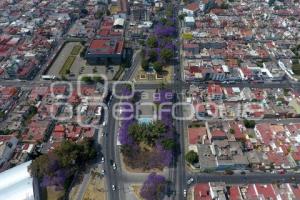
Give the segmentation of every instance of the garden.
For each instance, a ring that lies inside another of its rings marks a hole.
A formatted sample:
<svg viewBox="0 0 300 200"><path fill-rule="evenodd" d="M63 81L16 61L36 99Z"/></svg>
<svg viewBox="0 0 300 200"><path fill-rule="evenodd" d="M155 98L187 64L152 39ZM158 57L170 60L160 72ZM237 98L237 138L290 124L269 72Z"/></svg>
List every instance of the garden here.
<svg viewBox="0 0 300 200"><path fill-rule="evenodd" d="M171 106L165 106L160 120L155 121L150 123L139 123L136 119L122 120L120 129L119 138L121 145L121 151L123 156L123 160L127 167L133 169L143 172L148 171L152 169L156 169L161 170L165 167L169 167L174 158L174 151L176 144L174 137L174 131L172 125ZM167 90L160 90L158 92L162 98L154 102L158 106L162 103L169 102L169 99L164 98L169 91ZM123 118L130 116L135 112L122 112ZM133 103L131 102L138 99L137 98L125 100L129 103ZM124 107L127 111L129 109Z"/></svg>
<svg viewBox="0 0 300 200"><path fill-rule="evenodd" d="M65 75L70 73L70 70L78 54L80 53L81 47L80 45L75 45L72 50L70 54L64 63L59 73L60 75L65 76Z"/></svg>

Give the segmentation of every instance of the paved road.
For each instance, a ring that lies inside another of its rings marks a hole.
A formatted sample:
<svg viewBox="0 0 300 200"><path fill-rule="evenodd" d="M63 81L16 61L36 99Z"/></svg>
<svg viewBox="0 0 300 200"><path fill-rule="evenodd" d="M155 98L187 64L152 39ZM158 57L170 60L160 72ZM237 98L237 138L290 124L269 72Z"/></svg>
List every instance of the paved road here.
<svg viewBox="0 0 300 200"><path fill-rule="evenodd" d="M193 184L197 183L218 182L224 182L228 184L239 184L260 183L273 183L280 182L284 183L291 182L300 183L300 174L291 173L283 174L260 173L259 173L251 173L244 175L236 174L232 175L214 174L194 174L193 176L189 176L188 178L193 177L194 181Z"/></svg>
<svg viewBox="0 0 300 200"><path fill-rule="evenodd" d="M221 85L225 87L239 87L244 88L242 87L259 88L293 88L299 90L300 88L300 82L292 83L288 82L290 81L286 81L284 82L268 82L261 84L263 83L252 83L244 82L232 84L221 84ZM31 87L42 86L40 85L49 86L51 83L58 82L60 81L51 81L43 80L29 81L7 80L3 80L0 82L0 86L14 86ZM181 85L183 90L184 89L189 89L190 85L195 85L201 87L206 87L210 84L203 82L187 82L180 81L181 71L180 69L177 71L175 66L175 81L177 85ZM138 89L151 89L163 86L159 83L135 83L135 88ZM126 71L125 70L125 74L123 78L124 81L129 79L132 76L134 69L130 69ZM78 82L76 81L66 81L74 86L76 86ZM112 84L117 81L108 81L108 84L109 88L112 88ZM164 84L164 87L169 88L173 88L173 84ZM216 85L221 83L217 83L216 81Z"/></svg>
<svg viewBox="0 0 300 200"><path fill-rule="evenodd" d="M112 112L109 112L108 117L108 121L106 129L104 130L106 135L104 139L103 146L103 153L105 158L105 162L104 166L106 173L106 182L108 193L108 199L111 200L115 200L119 199L118 190L114 191L112 191L112 185L115 185L116 188L119 187L118 183L117 170L113 170L110 162L115 160L115 150L116 152L115 145L115 136L116 138L115 130L116 122L113 116ZM111 103L111 107L118 101L114 98L112 98ZM112 111L111 109L108 111Z"/></svg>
<svg viewBox="0 0 300 200"><path fill-rule="evenodd" d="M300 118L278 118L280 119L274 118L264 118L260 119L256 118L253 118L254 121L256 121L256 123L268 123L285 124L296 123L300 123ZM209 118L201 120L209 123L218 122L221 120L224 121L233 121L236 119L231 119L221 118L223 119L215 118ZM244 119L239 119L242 120Z"/></svg>
<svg viewBox="0 0 300 200"><path fill-rule="evenodd" d="M119 148L118 149L117 143L118 123L113 116L112 109L109 109L109 112L107 124L108 124L105 131L106 132L106 136L103 143L103 147L104 155L106 160L105 165L105 169L107 173L106 176L106 182L108 190L108 199L111 200L125 199L124 188L124 183L122 180L122 173ZM130 69L126 71L121 81L127 81L131 79L139 64L141 60L140 51L137 51L133 57L132 65ZM108 108L112 108L114 104L121 101L113 97ZM117 166L117 170L113 170L112 167L111 162L115 162ZM115 185L117 191L112 191L112 185ZM109 84L109 88L112 88L111 84ZM146 86L152 88L154 86ZM154 85L157 86L159 85Z"/></svg>
<svg viewBox="0 0 300 200"><path fill-rule="evenodd" d="M181 120L175 120L175 129L178 136L178 141L180 146L179 148L180 150L178 158L177 156L177 161L175 171L175 181L174 179L175 188L176 192L175 199L180 200L184 199L183 190L187 187L186 183L185 154L185 128L186 126L185 121ZM174 67L175 74L173 86L175 94L177 94L176 97L176 101L179 102L185 102L184 95L177 95L180 94L184 94L185 92L184 90L188 89L190 85L190 83L186 83L182 80L184 80L182 61L181 59L180 60L179 64L175 64ZM177 106L175 112L176 112L176 116L183 117L183 107L181 106ZM182 57L180 55L181 45L180 36L178 32L177 38L180 43L178 51L179 51L178 55L174 55L179 58L181 58ZM179 6L178 2L176 2L177 6L175 6L174 7L174 13L178 13L177 7L178 5ZM177 19L177 22L178 30L181 30L181 25L180 27L179 19Z"/></svg>

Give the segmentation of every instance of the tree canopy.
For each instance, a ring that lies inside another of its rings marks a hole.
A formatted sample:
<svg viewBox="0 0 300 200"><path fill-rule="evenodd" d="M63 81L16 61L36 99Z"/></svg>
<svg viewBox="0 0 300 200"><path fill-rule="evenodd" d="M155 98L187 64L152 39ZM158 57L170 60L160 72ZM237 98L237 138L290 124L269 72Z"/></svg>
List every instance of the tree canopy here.
<svg viewBox="0 0 300 200"><path fill-rule="evenodd" d="M92 145L91 141L84 140L83 142L77 143L68 141L64 141L55 151L48 154L42 155L33 160L29 168L30 170L31 176L34 176L42 180L42 186L50 186L54 185L62 187L65 183L65 181L71 177L74 173L85 165L85 164L96 156L96 152Z"/></svg>
<svg viewBox="0 0 300 200"><path fill-rule="evenodd" d="M162 137L162 136L165 132L166 131L165 126L161 121L157 121L149 124L144 124L146 123L141 124L135 123L129 127L129 133L134 139L137 143L141 143L142 142L148 145L152 146L155 144L156 140Z"/></svg>
<svg viewBox="0 0 300 200"><path fill-rule="evenodd" d="M167 182L164 176L158 175L155 173L151 173L148 177L146 181L144 182L140 192L140 195L146 200L158 200L163 199L166 190L167 184Z"/></svg>
<svg viewBox="0 0 300 200"><path fill-rule="evenodd" d="M192 150L188 152L185 156L185 157L187 161L188 162L192 164L198 163L199 161L198 154L194 151Z"/></svg>
<svg viewBox="0 0 300 200"><path fill-rule="evenodd" d="M163 58L165 62L169 62L171 59L173 55L173 53L171 49L163 48L165 49L162 49L160 54L162 58Z"/></svg>
<svg viewBox="0 0 300 200"><path fill-rule="evenodd" d="M248 128L254 128L256 124L254 120L249 120L245 119L244 122L245 127Z"/></svg>
<svg viewBox="0 0 300 200"><path fill-rule="evenodd" d="M150 36L147 40L146 42L149 47L151 48L155 48L159 45L158 44L157 40L155 36Z"/></svg>

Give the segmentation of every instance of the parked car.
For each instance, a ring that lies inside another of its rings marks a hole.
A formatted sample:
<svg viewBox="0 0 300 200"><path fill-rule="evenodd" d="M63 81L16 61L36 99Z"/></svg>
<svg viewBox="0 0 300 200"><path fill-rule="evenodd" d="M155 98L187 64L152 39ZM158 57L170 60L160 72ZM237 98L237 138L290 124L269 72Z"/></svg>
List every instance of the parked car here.
<svg viewBox="0 0 300 200"><path fill-rule="evenodd" d="M193 178L189 178L191 179L188 179L187 183L189 186L192 182L193 184L194 179Z"/></svg>

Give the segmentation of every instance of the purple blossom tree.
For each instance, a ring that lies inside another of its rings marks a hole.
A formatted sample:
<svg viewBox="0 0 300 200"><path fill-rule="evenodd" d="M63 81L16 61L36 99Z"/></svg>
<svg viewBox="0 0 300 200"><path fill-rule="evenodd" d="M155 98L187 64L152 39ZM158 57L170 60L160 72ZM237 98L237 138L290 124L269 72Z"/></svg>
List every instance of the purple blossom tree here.
<svg viewBox="0 0 300 200"><path fill-rule="evenodd" d="M59 169L52 175L47 175L42 178L41 185L42 187L55 186L59 189L62 189L67 178L69 177L68 174L67 170L63 169Z"/></svg>
<svg viewBox="0 0 300 200"><path fill-rule="evenodd" d="M140 194L145 200L158 200L163 199L166 190L167 184L167 182L164 176L158 175L156 173L152 173L148 176L147 180L144 183L141 189Z"/></svg>
<svg viewBox="0 0 300 200"><path fill-rule="evenodd" d="M174 36L176 32L176 28L171 26L167 26L162 24L159 24L155 26L154 31L155 35L158 37L167 37Z"/></svg>

